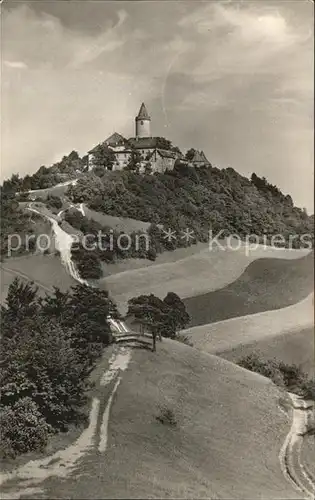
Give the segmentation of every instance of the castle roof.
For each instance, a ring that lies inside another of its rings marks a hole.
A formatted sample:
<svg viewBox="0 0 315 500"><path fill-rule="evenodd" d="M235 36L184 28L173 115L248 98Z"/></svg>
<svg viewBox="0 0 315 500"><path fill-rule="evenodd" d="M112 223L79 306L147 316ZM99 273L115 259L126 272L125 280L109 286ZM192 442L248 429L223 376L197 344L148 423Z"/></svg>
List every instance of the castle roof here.
<svg viewBox="0 0 315 500"><path fill-rule="evenodd" d="M178 154L176 152L169 150L157 149L157 153L162 157L176 159L178 158Z"/></svg>
<svg viewBox="0 0 315 500"><path fill-rule="evenodd" d="M153 137L133 137L128 139L128 143L133 147L136 149L155 149L157 145L157 138Z"/></svg>
<svg viewBox="0 0 315 500"><path fill-rule="evenodd" d="M120 134L116 132L113 133L113 134L104 141L104 144L111 146L124 145L126 141L126 139Z"/></svg>
<svg viewBox="0 0 315 500"><path fill-rule="evenodd" d="M138 114L136 118L138 120L150 120L150 116L149 116L148 112L144 103L142 103Z"/></svg>
<svg viewBox="0 0 315 500"><path fill-rule="evenodd" d="M189 161L194 164L195 163L209 164L209 162L206 157L203 151L198 151L196 150L194 154L194 157Z"/></svg>
<svg viewBox="0 0 315 500"><path fill-rule="evenodd" d="M122 146L126 144L127 142L127 140L120 134L116 132L115 132L110 136L107 139L101 143L101 145L106 146L104 145L113 147L116 146ZM92 149L88 151L89 154L94 152L96 149L100 144L99 144Z"/></svg>

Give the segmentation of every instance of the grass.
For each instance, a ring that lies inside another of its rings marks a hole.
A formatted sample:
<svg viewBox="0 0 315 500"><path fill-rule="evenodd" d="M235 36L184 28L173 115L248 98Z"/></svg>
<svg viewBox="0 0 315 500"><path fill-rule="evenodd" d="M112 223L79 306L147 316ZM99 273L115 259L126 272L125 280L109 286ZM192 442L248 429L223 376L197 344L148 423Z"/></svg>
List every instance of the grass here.
<svg viewBox="0 0 315 500"><path fill-rule="evenodd" d="M242 274L251 262L262 257L278 259L293 260L298 259L307 253L306 251L274 250L270 248L253 250L247 256L244 249L236 250L214 248L210 252L207 245L202 244L202 246L191 247L187 253L179 253L179 260L167 261L173 257L172 252L167 252L167 255L161 255L166 260L158 261L149 267L143 264L141 268L128 270L108 276L100 281L100 286L109 290L121 309L122 313L126 312L126 305L129 299L137 295L152 293L162 298L169 291L175 292L182 298L186 298L199 295L197 301L202 294L222 288L234 281ZM129 263L124 263L121 268L125 270ZM109 273L113 268L110 264L107 268Z"/></svg>
<svg viewBox="0 0 315 500"><path fill-rule="evenodd" d="M245 345L240 345L233 349L221 352L220 356L230 361L235 362L239 359L244 357L254 352L259 354L259 358L264 359L268 359L275 358L289 365L295 364L299 366L304 373L314 377L314 328L304 328L297 331L286 332L271 338L264 339Z"/></svg>
<svg viewBox="0 0 315 500"><path fill-rule="evenodd" d="M123 231L129 234L134 231L141 231L146 232L151 223L149 223L134 219L113 216L98 212L90 209L84 204L84 210L85 214L88 219L92 219L99 223L104 227L108 226L119 231Z"/></svg>
<svg viewBox="0 0 315 500"><path fill-rule="evenodd" d="M314 289L313 260L313 253L296 260L278 259L260 259L252 262L238 279L224 288L205 294L191 297L184 300L186 308L192 319L190 325L197 326L227 319L285 307L293 304L303 299Z"/></svg>
<svg viewBox="0 0 315 500"><path fill-rule="evenodd" d="M30 193L30 197L34 196L46 199L48 195L52 195L60 197L64 197L69 187L69 185L57 185L49 188L43 189L39 189L35 191Z"/></svg>
<svg viewBox="0 0 315 500"><path fill-rule="evenodd" d="M283 476L279 464L278 454L290 425L289 418L277 408L282 393L266 379L242 369L224 360L204 353L173 341L165 340L156 353L134 350L132 359L115 396L110 417L108 449L104 457L92 450L76 471L76 478L63 481L49 480L46 484L46 492L56 498L256 498L259 491L260 498L298 498L297 494ZM176 420L176 425L161 424L156 418L161 407L170 409Z"/></svg>
<svg viewBox="0 0 315 500"><path fill-rule="evenodd" d="M6 299L9 286L17 275L22 281L33 281L40 287L39 292L43 295L55 286L64 291L76 283L67 272L57 255L51 254L49 255L29 255L16 258L12 258L7 260L1 264L1 304Z"/></svg>
<svg viewBox="0 0 315 500"><path fill-rule="evenodd" d="M314 319L313 315L314 299L314 295L310 294L307 298L300 302L291 306L276 310L263 312L252 315L234 318L218 322L185 329L180 333L190 336L193 342L195 347L202 349L207 352L214 354L228 351L241 345L246 345L263 340L269 341L273 337L289 332L310 328L313 324Z"/></svg>

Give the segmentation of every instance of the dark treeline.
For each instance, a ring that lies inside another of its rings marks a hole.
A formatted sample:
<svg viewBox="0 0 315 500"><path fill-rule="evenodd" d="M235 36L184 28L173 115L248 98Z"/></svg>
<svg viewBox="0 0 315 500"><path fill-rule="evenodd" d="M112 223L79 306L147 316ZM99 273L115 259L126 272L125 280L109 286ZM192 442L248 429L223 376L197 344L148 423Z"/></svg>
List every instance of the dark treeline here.
<svg viewBox="0 0 315 500"><path fill-rule="evenodd" d="M32 450L44 448L50 435L58 431L66 431L71 424L78 424L86 421L86 392L89 388L89 374L104 347L111 342L111 332L106 318L110 313L112 317L119 317L116 307L109 298L107 292L80 285L72 287L71 291L64 293L57 289L49 296L41 299L32 284L23 284L16 279L10 286L5 306L1 306L1 333L2 337L0 386L1 390L0 418L1 428L2 452L5 456L13 456Z"/></svg>
<svg viewBox="0 0 315 500"><path fill-rule="evenodd" d="M117 216L128 217L149 222L154 225L158 224L176 231L178 237L170 242L169 249L185 245L185 240L178 235L187 228L194 232L194 238L189 242L208 241L210 228L215 234L222 230L222 237L233 233L243 237L249 234L270 238L272 235L281 234L287 243L293 235L311 234L310 238L313 242L314 226L314 216L308 216L305 210L295 207L290 196L282 194L279 189L253 174L251 180L239 174L231 168L220 170L214 167L190 167L182 163L176 163L174 170L163 174L139 175L129 171L108 172L101 178L90 173L82 177L75 186L69 186L67 194L74 203L84 202L93 210ZM292 243L296 247L302 244L299 237Z"/></svg>

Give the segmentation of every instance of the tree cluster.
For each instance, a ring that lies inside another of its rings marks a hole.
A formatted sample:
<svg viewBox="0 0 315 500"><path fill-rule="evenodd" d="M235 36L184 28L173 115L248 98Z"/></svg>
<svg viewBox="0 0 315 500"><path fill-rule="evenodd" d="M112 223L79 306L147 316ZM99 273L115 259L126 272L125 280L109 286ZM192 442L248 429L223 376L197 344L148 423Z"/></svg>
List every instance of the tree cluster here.
<svg viewBox="0 0 315 500"><path fill-rule="evenodd" d="M32 175L27 175L23 178L20 178L18 174L12 175L10 179L3 181L3 189L13 191L14 193L40 189L46 189L56 185L57 184L70 180L75 179L87 169L87 155L81 158L76 151L72 151L69 155L63 157L61 161L56 163L49 167L42 166Z"/></svg>
<svg viewBox="0 0 315 500"><path fill-rule="evenodd" d="M116 157L114 151L105 144L98 144L93 150L93 169L94 173L100 177L104 174L106 170L112 170L114 162L116 161Z"/></svg>
<svg viewBox="0 0 315 500"><path fill-rule="evenodd" d="M239 360L238 363L241 367L260 374L272 380L273 383L282 388L290 392L295 393L307 399L315 400L315 382L313 379L309 379L305 373L296 365L290 365L276 359L261 359L255 352Z"/></svg>
<svg viewBox="0 0 315 500"><path fill-rule="evenodd" d="M84 234L87 238L85 248L80 243L72 245L72 259L76 264L81 277L84 279L98 279L102 277L102 269L101 262L108 263L112 263L116 261L131 258L144 258L152 260L156 259L157 254L171 246L163 236L162 230L155 225L151 225L148 230L147 240L144 232L138 231L134 231L130 234L115 230L110 227L106 227L95 221L84 216L76 210L70 210L65 213L64 218L71 226ZM130 238L131 245L127 244Z"/></svg>
<svg viewBox="0 0 315 500"><path fill-rule="evenodd" d="M86 402L86 392L89 387L88 376L103 348L111 342L111 334L107 319L108 313L115 317L119 316L115 305L110 301L107 292L89 288L83 285L72 287L71 291L65 293L56 288L52 294L40 299L35 288L29 283L25 284L16 279L10 286L5 306L1 307L2 319L2 338L0 387L1 393L0 415L3 455L12 456L32 450L41 449L46 445L49 435L54 432L67 430L70 425L85 421L86 417L84 406Z"/></svg>
<svg viewBox="0 0 315 500"><path fill-rule="evenodd" d="M130 171L114 172L101 179L88 175L80 178L76 186L69 187L68 194L74 203L85 202L92 209L112 215L137 219L160 225L175 232L178 236L170 242L170 247L175 248L187 245L186 241L181 237L182 231L189 227L194 236L189 243L200 241L208 241L210 228L216 234L222 230L222 237L235 233L242 238L249 234L254 234L268 241L272 235L281 234L287 243L290 235L314 234L314 226L313 217L309 217L305 211L293 205L291 197L284 195L274 188L263 189L239 174L231 168L220 170L214 167L192 167L178 162L173 171L151 175L138 175ZM294 241L297 246L300 242L299 238Z"/></svg>
<svg viewBox="0 0 315 500"><path fill-rule="evenodd" d="M30 222L30 216L21 209L14 193L15 188L11 185L7 185L0 188L1 221L0 228L0 260L8 256L8 239L10 235L17 234L21 237L21 246L19 251L23 253L26 248L25 242L26 236L32 234L34 230Z"/></svg>
<svg viewBox="0 0 315 500"><path fill-rule="evenodd" d="M153 345L155 351L155 341L157 336L171 338L175 338L178 331L184 328L189 323L190 319L184 304L177 294L169 292L163 300L157 297L153 294L147 295L143 295L133 298L128 301L128 306L127 317L131 318L135 323L139 324L142 331L146 331L152 334L154 344Z"/></svg>

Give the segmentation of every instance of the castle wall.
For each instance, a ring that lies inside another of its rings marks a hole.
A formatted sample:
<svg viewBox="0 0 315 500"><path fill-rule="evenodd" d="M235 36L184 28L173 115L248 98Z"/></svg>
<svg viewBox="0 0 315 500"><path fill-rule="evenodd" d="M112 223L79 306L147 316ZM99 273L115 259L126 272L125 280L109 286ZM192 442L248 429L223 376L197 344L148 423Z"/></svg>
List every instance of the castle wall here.
<svg viewBox="0 0 315 500"><path fill-rule="evenodd" d="M154 174L156 172L163 173L167 170L173 170L175 162L175 159L161 156L157 153L154 155L154 159L152 162L151 160L152 170Z"/></svg>
<svg viewBox="0 0 315 500"><path fill-rule="evenodd" d="M146 120L136 119L135 122L135 133L136 137L151 137L151 124L150 120Z"/></svg>

